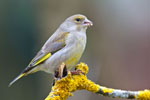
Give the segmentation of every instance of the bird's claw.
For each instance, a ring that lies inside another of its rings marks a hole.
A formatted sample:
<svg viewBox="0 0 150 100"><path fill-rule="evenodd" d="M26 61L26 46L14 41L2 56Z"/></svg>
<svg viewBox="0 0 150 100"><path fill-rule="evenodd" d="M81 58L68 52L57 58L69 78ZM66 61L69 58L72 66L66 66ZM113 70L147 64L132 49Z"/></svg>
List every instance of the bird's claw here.
<svg viewBox="0 0 150 100"><path fill-rule="evenodd" d="M75 71L71 71L71 75L80 75L81 73L84 74L81 70L73 70Z"/></svg>

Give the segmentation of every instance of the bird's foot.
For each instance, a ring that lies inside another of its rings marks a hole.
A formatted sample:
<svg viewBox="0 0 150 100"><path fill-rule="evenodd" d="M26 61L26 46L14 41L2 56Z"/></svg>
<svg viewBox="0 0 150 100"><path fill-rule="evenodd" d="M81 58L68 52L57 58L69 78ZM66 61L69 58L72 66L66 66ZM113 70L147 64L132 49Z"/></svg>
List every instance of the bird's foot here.
<svg viewBox="0 0 150 100"><path fill-rule="evenodd" d="M56 79L60 79L68 75L68 71L66 66L65 63L62 63L59 67L57 71L56 69L54 76ZM75 71L70 71L71 73L71 75L76 75L85 74L85 73L78 69L73 70Z"/></svg>
<svg viewBox="0 0 150 100"><path fill-rule="evenodd" d="M71 75L80 75L82 73L83 74L85 73L80 70L73 70L75 71L71 71Z"/></svg>

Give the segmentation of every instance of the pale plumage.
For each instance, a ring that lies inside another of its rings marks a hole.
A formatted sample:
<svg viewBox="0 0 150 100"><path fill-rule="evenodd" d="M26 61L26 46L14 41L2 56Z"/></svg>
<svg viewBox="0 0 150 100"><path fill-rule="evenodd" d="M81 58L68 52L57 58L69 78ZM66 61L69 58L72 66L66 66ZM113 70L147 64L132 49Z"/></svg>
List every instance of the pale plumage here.
<svg viewBox="0 0 150 100"><path fill-rule="evenodd" d="M43 71L50 73L54 73L55 69L56 71L60 65L64 62L66 65L68 69L70 69L78 62L84 51L86 44L86 31L87 27L92 25L92 22L88 20L85 16L80 14L76 14L66 19L59 27L56 31L46 42L41 49L33 59L24 71L8 85L11 85L16 81L22 77L40 70Z"/></svg>

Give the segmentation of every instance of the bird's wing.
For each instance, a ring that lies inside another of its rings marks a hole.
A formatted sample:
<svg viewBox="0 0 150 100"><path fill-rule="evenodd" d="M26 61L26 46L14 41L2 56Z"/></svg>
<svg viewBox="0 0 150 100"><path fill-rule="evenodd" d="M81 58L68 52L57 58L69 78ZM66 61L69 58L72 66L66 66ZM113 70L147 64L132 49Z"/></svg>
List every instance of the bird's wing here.
<svg viewBox="0 0 150 100"><path fill-rule="evenodd" d="M68 37L68 32L64 33L60 36L62 37L55 38L55 40L47 42L46 43L43 47L32 60L29 64L27 68L23 71L23 73L27 73L28 72L32 69L36 67L38 65L42 63L47 60L47 59L51 57L51 55L52 55L56 52L65 47L66 43L65 42L67 35Z"/></svg>
<svg viewBox="0 0 150 100"><path fill-rule="evenodd" d="M28 66L24 69L22 73L12 81L9 85L10 86L19 79L22 78L22 77L34 72L35 72L37 71L30 72L31 70L40 64L41 64L49 58L56 52L60 50L65 47L66 43L65 41L69 33L67 32L63 33L61 33L61 38L60 35L51 41L46 42L43 47L31 61Z"/></svg>

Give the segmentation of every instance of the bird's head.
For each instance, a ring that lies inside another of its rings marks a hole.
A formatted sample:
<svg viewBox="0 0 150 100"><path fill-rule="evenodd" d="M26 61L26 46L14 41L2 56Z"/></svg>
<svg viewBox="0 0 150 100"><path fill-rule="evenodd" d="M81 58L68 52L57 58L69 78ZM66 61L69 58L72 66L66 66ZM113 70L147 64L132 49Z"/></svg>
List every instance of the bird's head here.
<svg viewBox="0 0 150 100"><path fill-rule="evenodd" d="M72 31L86 31L87 27L91 26L94 24L89 20L88 20L86 16L80 14L76 14L76 15L71 16L64 21L61 26L61 28L64 28L65 30Z"/></svg>

